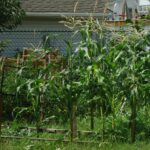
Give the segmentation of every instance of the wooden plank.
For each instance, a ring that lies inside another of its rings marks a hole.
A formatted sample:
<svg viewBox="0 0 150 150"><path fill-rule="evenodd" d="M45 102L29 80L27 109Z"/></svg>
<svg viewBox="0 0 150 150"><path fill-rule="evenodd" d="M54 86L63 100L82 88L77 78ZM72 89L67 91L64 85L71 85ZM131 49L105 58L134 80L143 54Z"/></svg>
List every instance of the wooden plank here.
<svg viewBox="0 0 150 150"><path fill-rule="evenodd" d="M8 139L15 140L13 139L20 140L25 139L33 141L40 141L55 142L60 142L68 144L71 143L69 140L65 140L55 139L45 138L41 138L27 137L12 136L6 136L2 135L0 138L3 139ZM72 143L81 144L99 144L99 142L87 141L75 141Z"/></svg>
<svg viewBox="0 0 150 150"><path fill-rule="evenodd" d="M69 132L69 130L65 129L61 129L47 128L39 128L39 132L45 132L59 134L66 134L64 133ZM88 135L92 134L96 134L96 132L92 131L80 130L76 131L79 133L77 134L90 134ZM38 129L35 127L21 127L21 129L26 129L35 131L34 130L36 131ZM5 126L2 127L5 128Z"/></svg>
<svg viewBox="0 0 150 150"><path fill-rule="evenodd" d="M106 26L115 27L121 27L126 25L126 21L106 21Z"/></svg>
<svg viewBox="0 0 150 150"><path fill-rule="evenodd" d="M4 65L18 65L18 60L15 58L6 58L4 61Z"/></svg>
<svg viewBox="0 0 150 150"><path fill-rule="evenodd" d="M58 133L63 134L69 131L65 129L58 129L44 128L39 128L39 132L43 132L54 133ZM38 130L34 127L29 127L26 129L33 130Z"/></svg>
<svg viewBox="0 0 150 150"><path fill-rule="evenodd" d="M33 52L32 50L28 48L24 48L23 51L22 55L25 56L23 55L28 55Z"/></svg>

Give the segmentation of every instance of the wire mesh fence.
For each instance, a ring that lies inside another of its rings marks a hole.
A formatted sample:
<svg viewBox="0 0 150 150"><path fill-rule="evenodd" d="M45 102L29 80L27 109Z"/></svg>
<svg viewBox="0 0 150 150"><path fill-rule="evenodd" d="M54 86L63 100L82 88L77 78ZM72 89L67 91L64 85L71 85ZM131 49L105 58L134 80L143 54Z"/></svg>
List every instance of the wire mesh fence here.
<svg viewBox="0 0 150 150"><path fill-rule="evenodd" d="M49 47L56 48L60 50L61 51L65 51L65 50L67 47L66 41L68 41L71 37L73 35L73 31L66 31L68 30L60 31L43 31L45 30L39 31L35 31L31 30L33 31L7 31L0 33L0 41L4 41L3 40L7 41L7 45L3 50L1 54L2 56L11 57L15 56L17 53L22 52L23 48L38 48L42 46L45 42L46 39L48 41L46 41ZM80 40L80 35L78 34L75 35L73 39L74 39L74 43L75 42Z"/></svg>
<svg viewBox="0 0 150 150"><path fill-rule="evenodd" d="M78 42L81 41L81 36L79 33L74 35L74 32L70 30L29 30L14 30L12 31L5 31L0 33L0 41L5 41L7 42L7 46L1 51L0 50L0 55L6 57L13 57L17 55L18 53L22 52L24 48L37 48L41 47L45 44L45 40L47 42L46 44L50 47L57 49L63 52L65 52L67 47L66 41L69 41L73 35L72 41L73 39L74 47L76 47ZM112 29L108 29L106 36L108 40L111 36ZM149 30L148 26L147 29L145 26L145 30L148 31L150 31ZM130 32L131 31L124 29L126 30L121 30L124 31ZM115 30L116 32L119 30ZM114 33L114 30L113 31ZM120 30L119 31L120 33ZM95 36L94 37L95 39Z"/></svg>

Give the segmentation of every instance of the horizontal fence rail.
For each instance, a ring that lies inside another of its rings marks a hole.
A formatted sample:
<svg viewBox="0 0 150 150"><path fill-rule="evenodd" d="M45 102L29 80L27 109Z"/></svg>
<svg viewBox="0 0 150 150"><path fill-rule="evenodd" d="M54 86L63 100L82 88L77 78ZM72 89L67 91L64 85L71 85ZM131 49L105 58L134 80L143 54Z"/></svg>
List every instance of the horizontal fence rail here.
<svg viewBox="0 0 150 150"><path fill-rule="evenodd" d="M68 140L52 139L48 138L35 138L27 137L13 136L1 136L0 139L5 139L9 140L7 139L14 140L25 140L26 139L27 140L34 141L49 142L59 142L60 144L60 142L68 144L71 143L70 141ZM81 144L93 144L91 145L96 144L100 144L100 142L88 141L73 141L72 143Z"/></svg>

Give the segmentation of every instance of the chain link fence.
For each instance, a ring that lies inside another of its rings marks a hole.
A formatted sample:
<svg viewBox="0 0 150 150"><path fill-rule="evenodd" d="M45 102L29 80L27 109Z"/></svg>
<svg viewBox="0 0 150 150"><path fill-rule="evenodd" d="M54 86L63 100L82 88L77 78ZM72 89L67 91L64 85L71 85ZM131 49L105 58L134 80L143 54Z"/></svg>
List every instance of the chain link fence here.
<svg viewBox="0 0 150 150"><path fill-rule="evenodd" d="M66 41L69 41L73 35L72 41L73 39L74 45L74 47L78 45L77 44L80 40L81 42L81 36L79 33L74 35L74 32L69 30L41 30L37 31L31 30L24 30L26 31L20 30L15 30L13 31L9 31L1 32L0 35L0 41L6 41L7 43L5 48L3 48L2 52L0 48L0 55L6 57L13 57L17 55L19 53L21 53L24 48L37 48L42 47L45 43L46 41L47 46L54 48L56 48L63 52L65 52L67 47ZM107 39L110 39L112 30L113 29L109 29L106 35ZM150 31L148 30L149 25L147 28L145 26L145 30ZM96 34L92 37L95 39L96 38ZM116 32L118 31L117 29Z"/></svg>
<svg viewBox="0 0 150 150"><path fill-rule="evenodd" d="M73 31L66 31L68 30L60 31L45 31L41 30L43 31L7 31L0 33L0 41L7 41L7 45L3 50L1 53L1 56L10 57L12 57L16 55L21 52L22 52L23 48L38 48L44 45L44 44L46 40L46 45L47 43L49 47L56 48L62 51L65 51L67 47L66 41L68 41L71 37L73 35ZM80 36L81 35L77 34L73 37L73 41L76 42L80 40Z"/></svg>

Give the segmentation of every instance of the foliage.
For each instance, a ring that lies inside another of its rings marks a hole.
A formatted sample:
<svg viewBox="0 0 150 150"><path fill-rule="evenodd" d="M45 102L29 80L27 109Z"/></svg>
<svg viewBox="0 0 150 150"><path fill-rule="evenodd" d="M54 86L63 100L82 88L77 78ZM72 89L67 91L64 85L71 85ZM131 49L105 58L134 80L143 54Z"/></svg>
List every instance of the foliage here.
<svg viewBox="0 0 150 150"><path fill-rule="evenodd" d="M135 142L137 143L130 145L132 144L118 143L109 143L97 145L75 144L64 144L60 142L58 143L43 142L37 141L39 142L33 142L30 140L22 139L24 140L20 140L19 142L14 140L10 141L6 140L1 142L1 148L7 150L23 150L21 149L30 150L43 150L47 149L56 150L76 150L80 149L85 150L95 150L99 149L104 150L119 150L117 149L126 150L130 149L132 150L136 150L142 147L143 150L149 150L150 146L149 142Z"/></svg>
<svg viewBox="0 0 150 150"><path fill-rule="evenodd" d="M22 8L21 9L20 1L16 0L1 0L0 3L0 31L6 29L11 29L15 27L16 27L16 25L20 24L23 16L24 16L24 12Z"/></svg>
<svg viewBox="0 0 150 150"><path fill-rule="evenodd" d="M89 18L86 20L75 20L73 17L65 24L76 31L68 41L66 41L67 45L66 53L60 57L60 61L52 61L46 65L38 65L41 59L47 55L52 50L46 47L39 49L33 49L33 53L30 54L27 60L21 67L17 74L17 94L19 95L23 94L27 97L26 101L16 106L15 112L19 116L25 116L25 112L31 113L34 117L33 122L37 122L36 125L37 128L45 122L50 123L64 123L70 121L71 141L77 138L77 131L78 119L83 120L86 118L90 118L90 122L92 130L97 130L96 139L102 141L128 141L135 142L136 139L146 139L150 136L149 131L149 100L150 94L149 90L150 72L149 68L150 64L149 35L146 31L128 27L129 31L123 31L123 30L116 32L110 31L93 18ZM73 39L76 34L80 35L80 40L75 43ZM96 119L99 118L98 126Z"/></svg>
<svg viewBox="0 0 150 150"><path fill-rule="evenodd" d="M8 41L4 40L6 41L0 41L0 54L1 54L3 50L4 52L4 48L8 45L10 41L6 40Z"/></svg>

